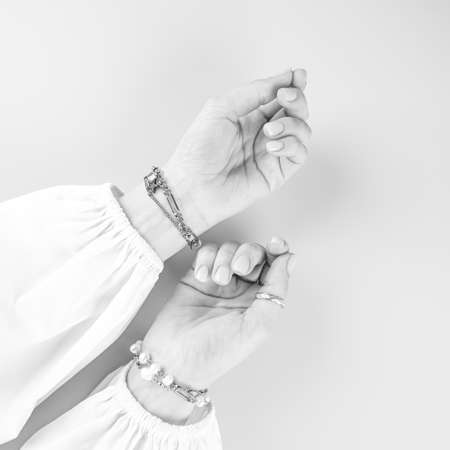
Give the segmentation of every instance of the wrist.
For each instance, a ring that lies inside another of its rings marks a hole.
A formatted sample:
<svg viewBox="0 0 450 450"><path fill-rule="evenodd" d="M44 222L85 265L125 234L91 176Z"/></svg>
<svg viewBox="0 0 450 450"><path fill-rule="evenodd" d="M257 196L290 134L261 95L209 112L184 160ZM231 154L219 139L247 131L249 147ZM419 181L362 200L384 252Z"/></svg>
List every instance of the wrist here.
<svg viewBox="0 0 450 450"><path fill-rule="evenodd" d="M192 229L195 234L199 235L203 233L213 226L208 219L208 215L207 208L205 208L200 200L201 196L202 187L196 184L194 177L185 170L181 169L169 162L162 167L162 172L174 196L177 201L185 219L187 225Z"/></svg>
<svg viewBox="0 0 450 450"><path fill-rule="evenodd" d="M163 261L179 251L186 246L186 242L179 231L165 215L158 205L148 196L143 181L132 190L119 198L119 202L132 224L137 230L149 243ZM182 212L186 223L197 236L208 230L209 226L203 211L199 206L193 194L194 188L188 177L168 165L163 168L163 173L172 192ZM164 195L159 191L158 198L165 206Z"/></svg>
<svg viewBox="0 0 450 450"><path fill-rule="evenodd" d="M157 364L165 369L170 374L174 377L177 382L195 389L199 391L209 389L211 385L211 377L208 370L204 368L200 368L192 363L192 356L183 351L183 346L175 339L166 340L166 338L160 339L156 330L156 334L152 326L144 339L143 344L143 350L148 353Z"/></svg>
<svg viewBox="0 0 450 450"><path fill-rule="evenodd" d="M144 408L152 414L169 423L177 425L185 425L195 408L194 405L186 401L179 397L174 393L166 390L154 383L143 380L140 375L138 368L133 364L128 373L127 381L128 387L133 395Z"/></svg>

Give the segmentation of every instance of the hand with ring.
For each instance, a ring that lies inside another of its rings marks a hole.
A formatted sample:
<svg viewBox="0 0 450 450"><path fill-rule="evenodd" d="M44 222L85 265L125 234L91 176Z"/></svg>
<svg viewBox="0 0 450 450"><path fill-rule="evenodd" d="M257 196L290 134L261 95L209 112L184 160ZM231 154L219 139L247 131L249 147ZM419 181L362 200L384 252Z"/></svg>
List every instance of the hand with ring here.
<svg viewBox="0 0 450 450"><path fill-rule="evenodd" d="M229 242L220 245L206 244L199 250L193 267L178 284L174 294L157 317L144 339L143 346L159 364L181 382L197 389L208 388L212 383L246 358L268 336L274 322L282 310L287 292L290 273L293 267L294 257L284 240L276 238L265 248L257 244Z"/></svg>

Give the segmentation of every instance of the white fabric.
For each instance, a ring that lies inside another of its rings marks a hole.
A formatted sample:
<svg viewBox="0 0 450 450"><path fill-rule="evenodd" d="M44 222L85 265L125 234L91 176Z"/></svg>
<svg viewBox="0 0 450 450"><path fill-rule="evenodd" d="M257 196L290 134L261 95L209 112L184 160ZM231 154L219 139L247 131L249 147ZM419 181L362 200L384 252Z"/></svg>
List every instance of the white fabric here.
<svg viewBox="0 0 450 450"><path fill-rule="evenodd" d="M200 450L212 450L221 448L219 432L212 409L202 421L192 425L180 426L171 425L148 413L134 398L128 389L126 383L126 374L129 366L124 366L108 386L84 401L36 434L28 441L23 450L102 449L115 450L130 449L134 450L155 449Z"/></svg>
<svg viewBox="0 0 450 450"><path fill-rule="evenodd" d="M66 186L50 188L0 203L0 443L15 438L35 407L61 385L95 358L121 334L138 310L157 280L163 266L158 256L132 226L117 201L118 190L109 184L95 187ZM221 448L213 410L197 425L181 427L165 424L145 411L132 396L121 377L116 377L113 382L94 394L53 423L43 429L25 448L96 449L212 449ZM205 447L207 441L218 443Z"/></svg>

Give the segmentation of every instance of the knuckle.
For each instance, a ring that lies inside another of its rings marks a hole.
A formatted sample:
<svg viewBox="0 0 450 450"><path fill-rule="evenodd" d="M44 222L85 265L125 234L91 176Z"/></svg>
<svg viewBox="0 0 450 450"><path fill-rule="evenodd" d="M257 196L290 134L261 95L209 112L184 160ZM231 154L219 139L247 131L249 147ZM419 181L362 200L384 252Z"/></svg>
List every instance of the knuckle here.
<svg viewBox="0 0 450 450"><path fill-rule="evenodd" d="M239 248L239 251L245 251L245 252L254 250L254 249L257 245L256 243L246 242L242 244L241 244Z"/></svg>
<svg viewBox="0 0 450 450"><path fill-rule="evenodd" d="M254 243L250 243L246 242L246 243L241 244L237 250L233 258L234 261L238 259L241 255L245 255L251 259L255 259L258 251L258 247L257 249L258 244Z"/></svg>
<svg viewBox="0 0 450 450"><path fill-rule="evenodd" d="M251 255L252 256L257 257L261 255L264 252L261 246L257 243L248 243L248 251Z"/></svg>
<svg viewBox="0 0 450 450"><path fill-rule="evenodd" d="M221 251L226 252L228 252L234 250L238 247L239 247L239 243L236 241L228 241L224 243L223 243L221 247Z"/></svg>
<svg viewBox="0 0 450 450"><path fill-rule="evenodd" d="M228 260L229 259L234 255L237 248L239 247L239 243L233 241L229 241L222 244L216 255L216 261L219 261L219 263L224 260Z"/></svg>
<svg viewBox="0 0 450 450"><path fill-rule="evenodd" d="M206 258L216 254L218 250L218 245L213 243L208 243L204 245L203 245L199 251L198 253L198 257L201 258Z"/></svg>

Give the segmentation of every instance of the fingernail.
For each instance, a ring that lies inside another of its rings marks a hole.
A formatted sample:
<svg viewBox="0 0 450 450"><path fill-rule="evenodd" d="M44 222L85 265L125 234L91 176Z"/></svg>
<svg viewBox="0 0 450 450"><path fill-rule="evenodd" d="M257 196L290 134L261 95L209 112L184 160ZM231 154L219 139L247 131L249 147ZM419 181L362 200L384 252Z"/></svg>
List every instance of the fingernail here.
<svg viewBox="0 0 450 450"><path fill-rule="evenodd" d="M248 273L250 266L250 261L248 257L244 256L240 256L233 264L233 267L235 271L239 273L244 275Z"/></svg>
<svg viewBox="0 0 450 450"><path fill-rule="evenodd" d="M220 266L217 270L214 277L215 281L219 284L225 285L229 283L230 277L230 273L227 267L223 266Z"/></svg>
<svg viewBox="0 0 450 450"><path fill-rule="evenodd" d="M283 122L277 121L273 122L269 122L265 124L264 129L266 135L271 136L275 136L279 134L283 131L284 127L282 123Z"/></svg>
<svg viewBox="0 0 450 450"><path fill-rule="evenodd" d="M201 282L206 282L208 278L208 270L207 266L202 265L196 270L195 275L196 279Z"/></svg>
<svg viewBox="0 0 450 450"><path fill-rule="evenodd" d="M296 69L295 71L299 78L301 77L304 81L306 84L307 78L307 72L306 70L301 68L302 69Z"/></svg>
<svg viewBox="0 0 450 450"><path fill-rule="evenodd" d="M298 88L302 90L306 89L307 81L307 72L305 69L299 68L295 68L293 71L293 85Z"/></svg>
<svg viewBox="0 0 450 450"><path fill-rule="evenodd" d="M284 97L286 101L291 102L297 99L298 94L296 89L285 89L284 92Z"/></svg>
<svg viewBox="0 0 450 450"><path fill-rule="evenodd" d="M292 275L293 272L295 268L296 262L296 256L295 254L291 254L291 255L289 258L287 265L287 269L288 275Z"/></svg>
<svg viewBox="0 0 450 450"><path fill-rule="evenodd" d="M284 144L280 141L270 141L266 143L266 148L268 152L275 152L279 151L283 148Z"/></svg>
<svg viewBox="0 0 450 450"><path fill-rule="evenodd" d="M270 243L270 247L273 248L275 247L277 249L283 248L283 249L287 247L287 242L283 239L279 237L275 236L273 238L272 236Z"/></svg>

